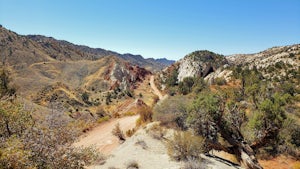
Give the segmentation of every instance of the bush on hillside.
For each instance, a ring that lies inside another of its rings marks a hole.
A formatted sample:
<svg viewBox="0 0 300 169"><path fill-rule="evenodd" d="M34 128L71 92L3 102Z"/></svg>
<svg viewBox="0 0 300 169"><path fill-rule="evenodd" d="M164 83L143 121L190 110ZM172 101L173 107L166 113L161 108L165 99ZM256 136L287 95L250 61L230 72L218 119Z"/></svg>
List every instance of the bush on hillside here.
<svg viewBox="0 0 300 169"><path fill-rule="evenodd" d="M204 140L202 137L193 135L191 132L187 131L182 131L184 132L178 131L177 130L174 134L172 139L168 141L167 148L169 156L173 159L179 161L185 161L189 159L200 159L200 154L204 152L203 151Z"/></svg>

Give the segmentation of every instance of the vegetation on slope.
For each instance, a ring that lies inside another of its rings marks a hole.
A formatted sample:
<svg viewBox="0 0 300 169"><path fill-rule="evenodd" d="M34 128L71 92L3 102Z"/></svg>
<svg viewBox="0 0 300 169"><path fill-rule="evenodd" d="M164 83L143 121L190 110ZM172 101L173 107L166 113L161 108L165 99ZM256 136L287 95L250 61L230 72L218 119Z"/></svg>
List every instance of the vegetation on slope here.
<svg viewBox="0 0 300 169"><path fill-rule="evenodd" d="M233 71L231 81L214 85L208 85L197 76L184 78L183 81L169 84L166 89L171 95L175 95L154 108L154 118L162 121L162 124L173 126L182 130L192 129L194 133L205 138L205 151L208 152L213 149L220 150L234 154L243 165L248 168L262 168L255 157L264 158L275 156L282 154L291 155L298 160L300 152L299 145L299 119L300 115L299 98L299 94L300 88L297 67L294 71L295 75L277 80L267 78L259 71L255 67L249 68L247 67L233 66L227 69ZM176 79L176 73L171 74L170 79ZM184 103L190 99L192 103Z"/></svg>
<svg viewBox="0 0 300 169"><path fill-rule="evenodd" d="M12 89L7 81L9 79L6 73L2 73L0 77L1 92L0 107L0 168L6 169L41 168L82 168L87 165L104 158L92 147L84 148L73 148L71 145L79 135L81 133L77 123L62 112L54 111L43 119L35 118L32 112L25 109L15 96L13 98L10 94Z"/></svg>

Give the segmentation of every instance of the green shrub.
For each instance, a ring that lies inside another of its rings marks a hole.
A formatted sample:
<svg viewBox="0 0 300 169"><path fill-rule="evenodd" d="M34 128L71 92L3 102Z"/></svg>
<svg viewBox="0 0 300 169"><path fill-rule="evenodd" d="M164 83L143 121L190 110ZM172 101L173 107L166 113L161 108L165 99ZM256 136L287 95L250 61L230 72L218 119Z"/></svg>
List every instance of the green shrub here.
<svg viewBox="0 0 300 169"><path fill-rule="evenodd" d="M216 78L213 80L213 84L220 85L218 86L224 85L228 84L227 83L225 79L223 78Z"/></svg>

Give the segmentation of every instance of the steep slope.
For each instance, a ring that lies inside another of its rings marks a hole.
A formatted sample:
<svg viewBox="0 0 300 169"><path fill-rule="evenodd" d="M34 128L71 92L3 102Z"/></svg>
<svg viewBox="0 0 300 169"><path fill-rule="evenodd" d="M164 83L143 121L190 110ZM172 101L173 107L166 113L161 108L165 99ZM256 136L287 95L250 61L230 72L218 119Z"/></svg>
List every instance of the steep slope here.
<svg viewBox="0 0 300 169"><path fill-rule="evenodd" d="M94 49L83 46L75 45L65 41L60 41L42 36L22 36L1 27L0 32L1 44L0 42L1 58L2 62L1 67L5 66L10 75L12 83L17 89L17 93L23 97L44 106L53 107L54 102L57 109L66 110L74 110L89 106L98 105L104 103L109 104L112 99L120 99L131 95L132 90L136 87L137 83L142 81L150 72L144 68L133 64L123 59L115 53L101 49Z"/></svg>
<svg viewBox="0 0 300 169"><path fill-rule="evenodd" d="M278 47L274 47L258 53L254 54L241 54L233 55L226 57L232 65L238 65L242 67L248 67L251 69L255 67L257 69L262 73L265 78L277 79L281 79L283 77L287 76L290 78L295 78L295 72L298 68L299 71L300 61L300 43L295 45L286 46Z"/></svg>

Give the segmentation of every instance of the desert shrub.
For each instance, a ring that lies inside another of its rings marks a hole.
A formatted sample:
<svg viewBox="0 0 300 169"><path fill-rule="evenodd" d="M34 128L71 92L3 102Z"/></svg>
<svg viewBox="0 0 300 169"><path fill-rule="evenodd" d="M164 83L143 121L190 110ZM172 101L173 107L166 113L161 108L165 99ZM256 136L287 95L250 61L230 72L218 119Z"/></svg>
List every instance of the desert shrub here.
<svg viewBox="0 0 300 169"><path fill-rule="evenodd" d="M96 112L95 110L96 115L100 118L107 116L108 114L104 109L102 106L98 106L100 107L97 107Z"/></svg>
<svg viewBox="0 0 300 169"><path fill-rule="evenodd" d="M153 138L159 140L163 139L166 134L166 130L157 123L156 123L152 125L147 131L148 134Z"/></svg>
<svg viewBox="0 0 300 169"><path fill-rule="evenodd" d="M177 83L178 71L175 69L173 69L171 73L170 72L170 76L169 74L166 80L166 85L169 87L175 86Z"/></svg>
<svg viewBox="0 0 300 169"><path fill-rule="evenodd" d="M178 87L179 93L183 94L184 95L185 95L191 92L192 90L192 88L195 82L194 83L194 78L192 77L187 77L183 79L182 82L179 82Z"/></svg>
<svg viewBox="0 0 300 169"><path fill-rule="evenodd" d="M154 96L153 97L153 105L154 105L159 101L159 97L156 95Z"/></svg>
<svg viewBox="0 0 300 169"><path fill-rule="evenodd" d="M228 84L227 83L225 79L223 78L216 78L213 80L213 84L220 85L218 86L224 85Z"/></svg>
<svg viewBox="0 0 300 169"><path fill-rule="evenodd" d="M139 145L140 146L144 149L147 149L148 147L145 141L144 140L140 140L140 138L135 144L135 145Z"/></svg>
<svg viewBox="0 0 300 169"><path fill-rule="evenodd" d="M197 94L201 92L202 91L207 88L207 84L204 80L203 78L199 78L195 77L194 79L193 92L195 92Z"/></svg>
<svg viewBox="0 0 300 169"><path fill-rule="evenodd" d="M116 127L112 130L112 134L117 137L119 137L117 138L121 141L125 141L125 139L126 141L125 136L123 132L120 128L120 124L118 123L114 126Z"/></svg>
<svg viewBox="0 0 300 169"><path fill-rule="evenodd" d="M89 94L86 92L84 92L81 97L84 102L88 104L90 104L89 98Z"/></svg>
<svg viewBox="0 0 300 169"><path fill-rule="evenodd" d="M278 69L282 69L285 68L285 65L283 61L280 61L275 63L275 67Z"/></svg>
<svg viewBox="0 0 300 169"><path fill-rule="evenodd" d="M113 112L112 117L115 118L119 118L121 115L117 112Z"/></svg>
<svg viewBox="0 0 300 169"><path fill-rule="evenodd" d="M182 131L179 131L175 132L173 137L172 139L168 141L167 147L169 156L173 159L179 161L185 161L189 159L200 159L200 154L203 153L203 146L204 140L202 137L193 135L191 132L187 131L181 132Z"/></svg>
<svg viewBox="0 0 300 169"><path fill-rule="evenodd" d="M137 111L140 116L139 119L140 117L140 124L145 124L143 123L151 122L152 120L152 116L153 114L151 109L152 108L148 107L145 106L141 108Z"/></svg>
<svg viewBox="0 0 300 169"><path fill-rule="evenodd" d="M131 116L136 115L136 112L129 112L131 111L125 113L122 115L127 116Z"/></svg>
<svg viewBox="0 0 300 169"><path fill-rule="evenodd" d="M26 150L22 147L24 147L24 145L20 139L19 139L15 136L8 138L0 147L0 168L7 169L5 168L22 169L32 168L34 167L32 162L30 160L31 156L31 152L30 150Z"/></svg>
<svg viewBox="0 0 300 169"><path fill-rule="evenodd" d="M0 72L0 97L2 97L6 95L7 96L13 96L16 92L16 88L12 87L10 84L10 79L8 71L4 69L1 69Z"/></svg>
<svg viewBox="0 0 300 169"><path fill-rule="evenodd" d="M128 162L127 161L126 168L127 169L139 169L139 165L137 161L133 160Z"/></svg>
<svg viewBox="0 0 300 169"><path fill-rule="evenodd" d="M187 106L190 101L190 99L186 96L173 96L175 97L170 97L154 107L154 110L153 119L161 122L161 125L169 127L177 128L186 129L186 127L184 123L184 120L186 116Z"/></svg>
<svg viewBox="0 0 300 169"><path fill-rule="evenodd" d="M71 147L71 145L75 139L79 136L79 129L74 126L72 119L60 112L54 112L43 119L43 122L39 121L33 121L31 114L25 111L18 105L14 105L14 103L8 102L10 105L4 110L0 111L1 120L9 119L14 121L12 122L8 121L9 131L4 131L4 133L0 135L0 165L2 169L11 168L83 168L84 165L88 165L102 157L98 154L96 150L91 148L81 149ZM5 102L0 102L4 104L2 108L6 107ZM10 111L4 117L6 111Z"/></svg>
<svg viewBox="0 0 300 169"><path fill-rule="evenodd" d="M127 137L131 137L136 131L136 129L134 128L127 130L125 134L126 134Z"/></svg>
<svg viewBox="0 0 300 169"><path fill-rule="evenodd" d="M101 123L109 120L111 118L109 116L105 116L100 118L96 121L99 123Z"/></svg>

